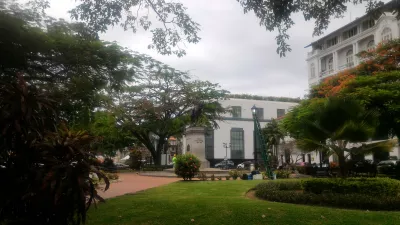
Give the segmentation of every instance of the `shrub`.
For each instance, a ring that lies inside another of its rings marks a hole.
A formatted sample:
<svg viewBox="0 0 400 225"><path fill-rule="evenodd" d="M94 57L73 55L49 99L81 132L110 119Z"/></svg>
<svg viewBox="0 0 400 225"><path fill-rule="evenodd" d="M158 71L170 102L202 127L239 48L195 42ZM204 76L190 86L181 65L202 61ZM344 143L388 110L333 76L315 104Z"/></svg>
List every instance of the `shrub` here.
<svg viewBox="0 0 400 225"><path fill-rule="evenodd" d="M215 175L213 173L211 176L211 181L215 181Z"/></svg>
<svg viewBox="0 0 400 225"><path fill-rule="evenodd" d="M186 154L182 155L178 155L177 158L175 168L175 172L178 176L183 178L185 180L191 180L194 176L198 174L201 163L197 157L191 154Z"/></svg>
<svg viewBox="0 0 400 225"><path fill-rule="evenodd" d="M271 201L290 203L304 204L326 206L341 207L346 208L357 209L380 210L400 210L400 198L396 197L382 197L372 196L361 194L344 194L326 193L322 194L306 193L308 192L303 193L298 191L289 191L279 190L276 186L270 185L265 185L260 188L256 189L256 196L259 198Z"/></svg>
<svg viewBox="0 0 400 225"><path fill-rule="evenodd" d="M256 187L256 189L261 189L266 190L270 189L283 190L302 190L301 180L294 179L292 180L283 180L285 181L280 180L270 181L258 184Z"/></svg>
<svg viewBox="0 0 400 225"><path fill-rule="evenodd" d="M284 179L289 178L289 177L291 173L291 171L290 170L282 169L281 170L277 170L275 171L276 175L277 178Z"/></svg>
<svg viewBox="0 0 400 225"><path fill-rule="evenodd" d="M395 180L387 178L353 178L341 179L323 178L318 179L314 179L304 180L302 184L305 192L317 194L325 193L350 194L354 193L375 196L398 196L400 192L400 181Z"/></svg>
<svg viewBox="0 0 400 225"><path fill-rule="evenodd" d="M242 172L238 170L231 170L230 169L229 174L233 179L234 180L235 180L239 177L241 176Z"/></svg>
<svg viewBox="0 0 400 225"><path fill-rule="evenodd" d="M109 158L105 158L105 159L102 166L106 168L114 168L115 166L115 165L112 159Z"/></svg>
<svg viewBox="0 0 400 225"><path fill-rule="evenodd" d="M248 180L248 175L245 173L243 173L241 177L242 180Z"/></svg>
<svg viewBox="0 0 400 225"><path fill-rule="evenodd" d="M226 176L226 178L225 176L226 180L230 180L230 176Z"/></svg>
<svg viewBox="0 0 400 225"><path fill-rule="evenodd" d="M219 176L216 178L221 181L223 179L221 178L223 177Z"/></svg>

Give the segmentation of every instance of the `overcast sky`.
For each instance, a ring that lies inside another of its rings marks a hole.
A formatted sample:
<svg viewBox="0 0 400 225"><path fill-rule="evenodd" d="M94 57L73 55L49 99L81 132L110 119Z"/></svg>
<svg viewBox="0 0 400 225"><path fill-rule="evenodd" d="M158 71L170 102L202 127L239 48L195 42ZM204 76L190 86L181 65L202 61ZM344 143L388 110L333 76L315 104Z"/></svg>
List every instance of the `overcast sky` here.
<svg viewBox="0 0 400 225"><path fill-rule="evenodd" d="M285 58L280 58L276 51L275 32L269 32L259 25L258 19L251 13L245 15L242 8L236 0L180 0L188 8L188 12L192 19L201 25L201 30L199 34L202 39L197 45L186 45L187 55L181 58L174 56L164 56L159 54L154 50L148 50L147 46L151 41L151 33L140 30L135 34L129 31L124 31L119 27L110 28L107 33L101 35L102 40L116 41L121 45L136 51L150 55L156 59L182 71L189 71L196 78L218 83L225 89L233 93L241 93L268 96L303 97L308 88L306 56L310 48L303 48L319 37L312 37L313 21L305 22L302 15L293 15L295 23L289 33L292 39L288 40L292 50ZM50 16L70 20L67 11L76 5L75 0L51 0L51 7L47 12ZM333 19L325 34L335 30L364 14L365 10L364 6L351 6L343 19Z"/></svg>

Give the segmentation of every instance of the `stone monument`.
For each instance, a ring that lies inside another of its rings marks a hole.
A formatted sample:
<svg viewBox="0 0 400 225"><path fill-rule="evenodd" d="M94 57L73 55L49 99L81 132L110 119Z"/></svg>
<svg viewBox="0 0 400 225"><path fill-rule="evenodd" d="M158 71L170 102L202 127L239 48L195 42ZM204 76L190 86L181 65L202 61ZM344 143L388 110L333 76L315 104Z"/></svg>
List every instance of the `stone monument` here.
<svg viewBox="0 0 400 225"><path fill-rule="evenodd" d="M186 139L186 153L190 153L196 156L201 161L201 165L200 169L207 168L211 167L209 161L205 158L206 154L205 149L205 128L203 127L191 127L186 129L185 135Z"/></svg>

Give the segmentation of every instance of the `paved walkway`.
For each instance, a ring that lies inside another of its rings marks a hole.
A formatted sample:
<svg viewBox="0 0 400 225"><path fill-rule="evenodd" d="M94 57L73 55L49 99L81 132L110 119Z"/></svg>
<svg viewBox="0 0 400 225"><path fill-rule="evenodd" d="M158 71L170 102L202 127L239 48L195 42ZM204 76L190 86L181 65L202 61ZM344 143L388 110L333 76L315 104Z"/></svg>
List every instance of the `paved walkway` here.
<svg viewBox="0 0 400 225"><path fill-rule="evenodd" d="M122 195L129 193L133 193L151 188L160 186L175 182L180 180L182 180L178 178L156 177L141 176L134 173L123 173L119 174L119 178L120 182L115 183L111 183L109 190L105 192L98 190L99 195L105 198L110 198Z"/></svg>

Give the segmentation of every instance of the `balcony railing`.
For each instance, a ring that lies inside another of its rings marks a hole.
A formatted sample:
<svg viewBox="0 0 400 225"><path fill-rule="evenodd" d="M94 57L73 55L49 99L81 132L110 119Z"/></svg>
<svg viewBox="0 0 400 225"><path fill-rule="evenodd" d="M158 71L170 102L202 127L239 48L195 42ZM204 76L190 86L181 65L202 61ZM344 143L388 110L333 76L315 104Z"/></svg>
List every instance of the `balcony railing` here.
<svg viewBox="0 0 400 225"><path fill-rule="evenodd" d="M354 62L349 62L351 63L347 63L343 65L339 66L338 71L344 70L350 68L354 66Z"/></svg>

